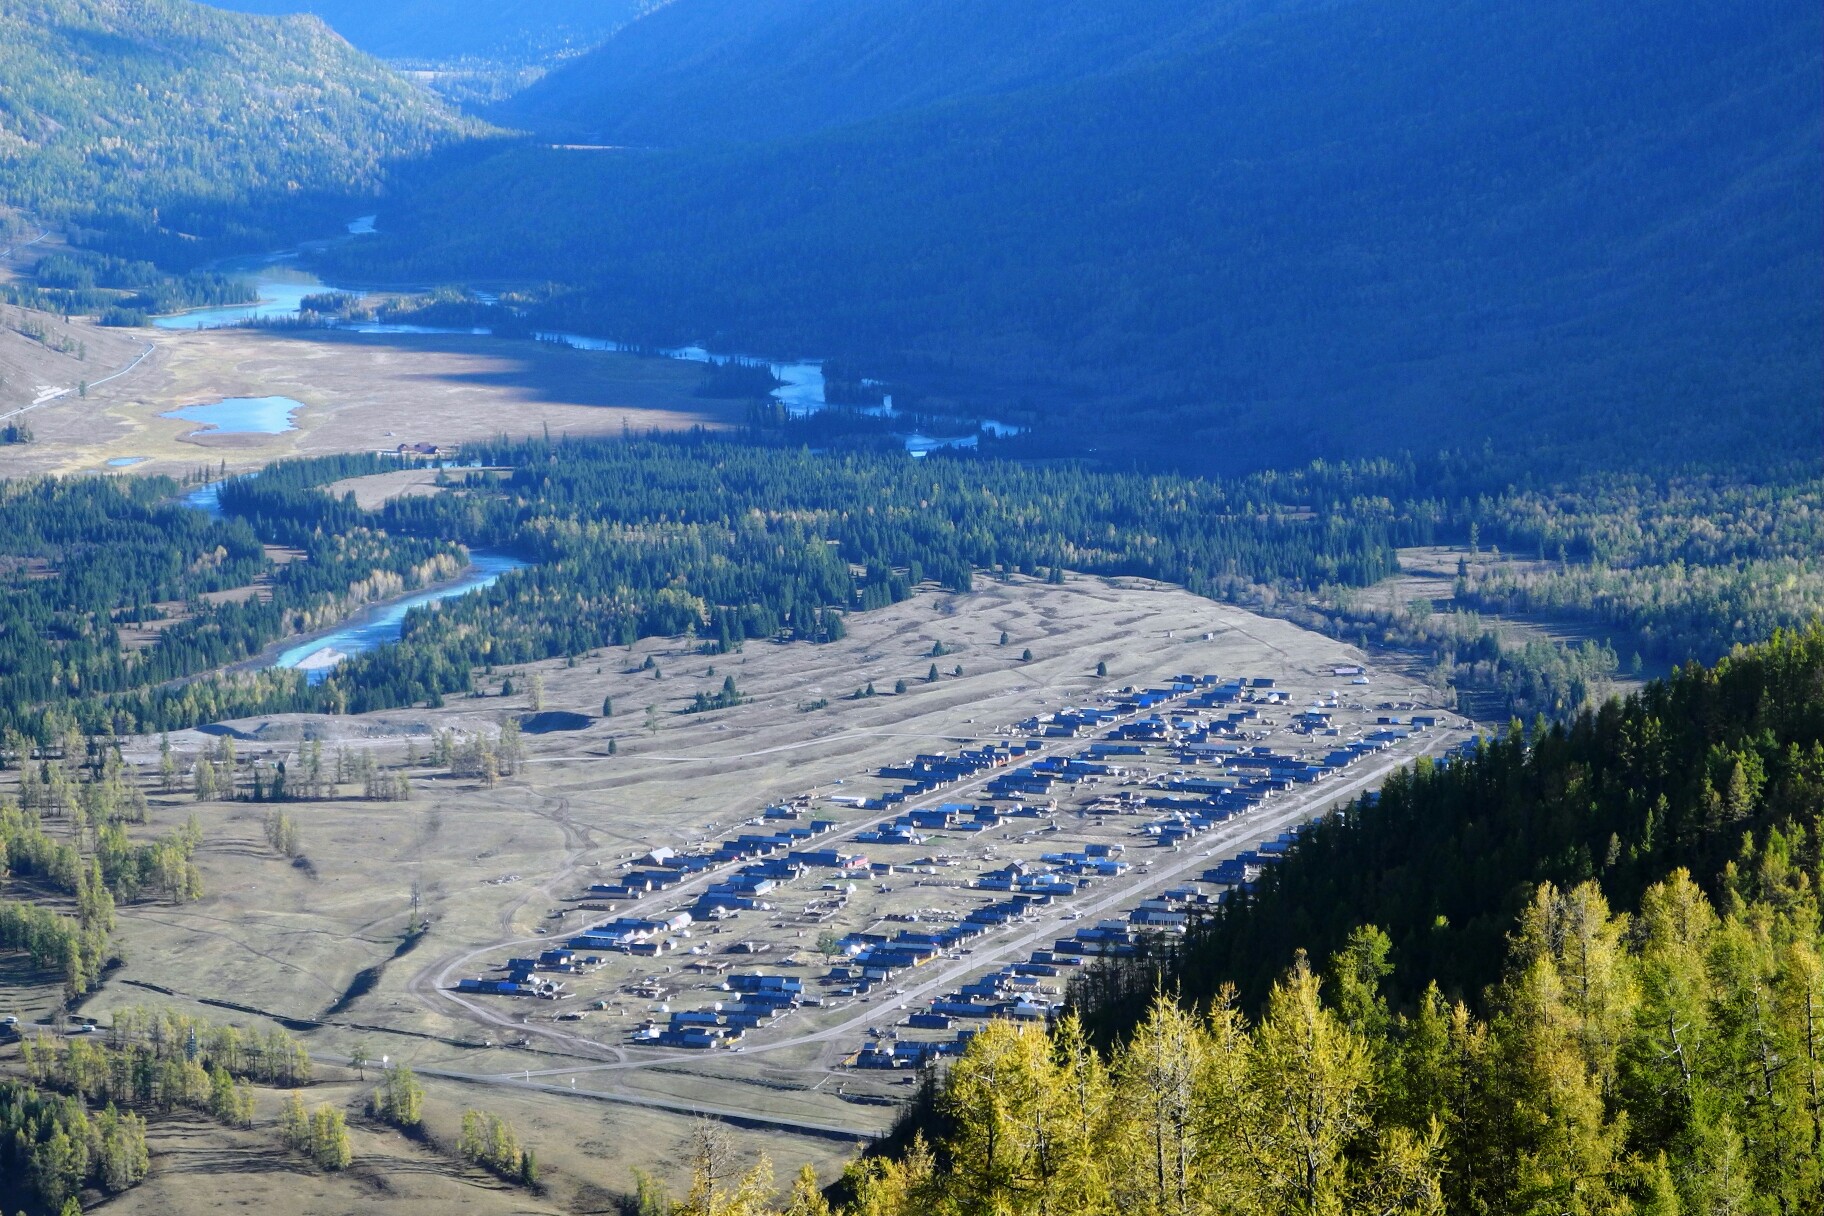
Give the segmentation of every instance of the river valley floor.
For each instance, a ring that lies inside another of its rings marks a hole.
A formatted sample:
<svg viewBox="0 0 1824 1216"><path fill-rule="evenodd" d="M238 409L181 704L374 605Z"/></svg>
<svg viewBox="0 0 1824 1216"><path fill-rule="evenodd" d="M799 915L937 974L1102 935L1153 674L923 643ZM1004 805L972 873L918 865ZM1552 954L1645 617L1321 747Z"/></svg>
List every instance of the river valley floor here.
<svg viewBox="0 0 1824 1216"><path fill-rule="evenodd" d="M238 754L293 761L307 736L410 772L416 789L410 802L369 802L346 784L333 799L290 805L308 862L294 866L266 844L263 805L211 802L156 791L157 739L129 742L154 804L148 834L199 817L205 898L181 907L147 903L121 909L124 967L79 1010L103 1021L120 1005L167 1003L213 1020L263 1027L277 1018L321 1021L304 1035L320 1066L308 1099L355 1103L364 1088L336 1063L362 1044L427 1075L429 1148L368 1127L357 1136L357 1168L339 1177L312 1176L313 1210L545 1210L528 1196L508 1196L438 1154L468 1105L504 1113L538 1151L553 1208L598 1211L643 1168L674 1180L693 1109L746 1112L766 1125L737 1130L743 1153L768 1152L785 1174L807 1160L828 1173L855 1147L852 1139L790 1131L789 1124L873 1134L886 1128L910 1075L860 1073L841 1065L862 1042L861 1020L888 1028L905 1015L889 1000L795 1013L788 1034L803 1043L695 1059L643 1056L624 1045L642 1003L604 990L618 1007L580 1024L557 1023L547 1003L481 998L489 1019L450 999L447 986L528 942L603 918L574 906L577 894L633 854L727 834L772 801L814 793L819 810L851 826L872 817L839 802L882 764L997 737L1003 724L1187 671L1268 677L1297 688L1336 684L1333 667L1366 663L1373 685L1353 695L1422 704L1424 690L1326 637L1147 581L1071 575L1061 587L1030 579L981 583L967 596L927 590L901 605L853 616L849 638L824 646L749 643L742 654L704 655L687 639L654 639L582 658L498 671L481 681L488 695L424 709L341 718L285 716L228 723ZM210 1174L210 1196L295 1210L280 1194L303 1181L247 1139L177 1118L154 1125L154 1179L114 1203L124 1211L201 1212L197 1174ZM543 677L543 710L584 728L525 734L525 763L492 789L427 765L433 731L486 732L530 714L526 691L533 673ZM955 902L962 892L905 884L905 891L853 907L864 922ZM702 940L719 954L731 935L782 939L757 967L773 971L809 948L761 919ZM747 702L707 715L679 713L694 693L718 688L733 674ZM401 954L415 889L431 930ZM20 1016L47 1015L54 993L21 987ZM184 761L221 735L186 731L172 740ZM279 1095L265 1094L260 1121L276 1118ZM969 845L1004 850L1023 847L998 838Z"/></svg>
<svg viewBox="0 0 1824 1216"><path fill-rule="evenodd" d="M29 412L33 443L0 446L0 477L105 471L111 467L178 475L206 466L244 472L283 457L394 449L402 444L432 444L444 449L500 435L588 436L737 425L745 418L745 403L696 397L702 365L678 360L602 351L583 351L531 340L443 334L371 334L315 330L104 330L85 320L51 319L76 342L90 342L88 360L63 359L36 392L68 390ZM164 414L173 409L232 398L282 396L301 402L289 431L225 434Z"/></svg>

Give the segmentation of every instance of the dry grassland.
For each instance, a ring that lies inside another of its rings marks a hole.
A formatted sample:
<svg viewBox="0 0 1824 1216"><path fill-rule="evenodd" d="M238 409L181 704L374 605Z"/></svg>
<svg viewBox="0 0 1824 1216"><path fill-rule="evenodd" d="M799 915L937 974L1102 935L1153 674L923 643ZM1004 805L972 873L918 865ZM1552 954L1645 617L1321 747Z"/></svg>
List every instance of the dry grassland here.
<svg viewBox="0 0 1824 1216"><path fill-rule="evenodd" d="M309 864L296 866L273 853L261 825L267 807L155 795L152 830L166 830L194 812L203 826L204 899L188 906L142 904L121 910L124 968L80 1010L101 1017L119 1005L167 1003L216 1020L268 1025L254 1010L290 1019L322 1019L365 970L372 984L307 1038L313 1052L340 1058L359 1042L426 1071L500 1079L517 1071L537 1085L659 1100L672 1110L434 1076L440 1102L502 1110L573 1188L624 1189L635 1166L678 1177L678 1146L693 1106L750 1111L779 1120L879 1131L893 1115L878 1095L904 1092L904 1077L857 1081L826 1071L829 1045L655 1066L615 1067L629 1022L601 1017L578 1028L603 1046L538 1037L517 1048L528 1014L550 1022L550 1005L497 1000L498 1023L478 1022L433 989L451 964L546 927L578 928L596 913L552 920L604 866L657 845L689 845L796 793L862 788L877 765L993 733L1000 725L1084 699L1101 688L1205 671L1334 683L1329 666L1364 661L1351 646L1149 582L1073 576L1061 587L1022 579L959 596L933 592L851 619L851 636L826 647L750 642L743 654L703 655L683 639L650 640L578 661L541 664L545 708L587 716L587 729L526 737L527 764L495 789L417 768L413 801L381 804L354 799L292 804ZM284 716L233 723L240 756L292 757L304 737L374 751L389 765L427 754L433 730L482 731L525 713L529 668L482 677L488 695L444 707L343 718ZM204 1194L245 1203L295 1184L294 1170L222 1133L179 1130L157 1176L125 1203L130 1210L204 1211ZM449 1170L411 1165L412 1145L359 1149L386 1162L387 1191L360 1171L321 1183L323 1210L497 1209L487 1187L450 1192ZM774 1130L750 1136L783 1163L838 1161L842 1144ZM696 691L716 691L730 673L750 700L741 707L697 716L678 713ZM399 958L416 888L431 931ZM172 736L185 757L215 740L198 731ZM154 766L156 739L131 744L128 759ZM542 1210L510 1194L499 1210ZM923 681L931 662L945 674L935 685ZM879 696L847 699L871 681ZM613 697L615 716L601 719L602 698ZM514 697L497 695L506 676L517 685Z"/></svg>
<svg viewBox="0 0 1824 1216"><path fill-rule="evenodd" d="M87 363L46 351L16 333L0 332L0 375L73 386L127 366L150 342L154 351L130 372L79 397L72 393L28 414L36 443L0 448L0 476L101 471L110 459L142 458L133 471L179 474L204 466L249 469L283 457L394 448L401 443L455 445L506 434L600 435L740 423L744 405L694 397L701 367L677 360L575 350L529 341L446 335L364 335L342 332L104 330L79 319L68 328L90 345ZM294 430L278 434L215 434L196 423L159 416L171 409L229 398L275 396L299 400ZM28 372L8 371L15 346L38 361L72 365ZM18 394L0 388L0 402Z"/></svg>

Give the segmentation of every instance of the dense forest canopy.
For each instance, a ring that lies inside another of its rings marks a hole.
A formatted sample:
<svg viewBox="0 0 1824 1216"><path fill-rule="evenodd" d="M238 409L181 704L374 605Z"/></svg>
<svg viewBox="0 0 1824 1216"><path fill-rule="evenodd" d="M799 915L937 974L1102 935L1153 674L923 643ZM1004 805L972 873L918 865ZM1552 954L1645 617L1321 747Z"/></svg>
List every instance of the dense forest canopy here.
<svg viewBox="0 0 1824 1216"><path fill-rule="evenodd" d="M1436 0L1263 7L1214 37L1162 35L1149 54L1114 55L1118 70L1057 72L1055 82L869 116L865 91L849 124L805 118L810 133L742 143L567 152L534 143L425 170L376 240L335 252L337 271L399 279L478 277L572 286L565 320L622 338L855 357L910 395L1039 423L1026 448L1234 469L1374 452L1491 446L1548 470L1698 466L1745 469L1814 449L1823 317L1815 285L1824 199L1819 10L1798 0L1745 8L1709 0L1653 9L1617 2L1462 5ZM647 58L717 66L690 81L692 105L667 108L682 125L714 103L762 114L824 107L820 72L775 73L760 41L680 45ZM695 10L687 0L631 28L601 51L678 26ZM1030 42L1014 37L968 43L965 61L1024 55ZM586 103L587 57L564 75L564 116ZM828 46L835 63L867 63L874 47L856 35ZM615 78L595 79L609 113L642 115L615 102ZM784 88L808 94L758 106L751 99ZM723 60L752 45L738 74Z"/></svg>

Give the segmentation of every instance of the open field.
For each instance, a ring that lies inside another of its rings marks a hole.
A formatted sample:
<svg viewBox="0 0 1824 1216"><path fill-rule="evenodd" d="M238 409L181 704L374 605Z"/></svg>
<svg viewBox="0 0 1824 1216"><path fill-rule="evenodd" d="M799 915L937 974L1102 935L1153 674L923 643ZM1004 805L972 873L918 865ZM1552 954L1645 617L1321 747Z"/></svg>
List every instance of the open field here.
<svg viewBox="0 0 1824 1216"><path fill-rule="evenodd" d="M13 402L15 380L73 390L30 412L34 444L0 447L0 476L101 471L111 460L139 459L134 471L182 474L204 465L246 470L286 456L386 449L405 443L456 444L506 434L600 435L740 423L745 404L694 397L702 368L676 360L574 350L538 342L452 335L374 335L321 331L101 329L89 322L55 320L56 329L89 346L86 361L49 351L11 331L0 333L0 369L9 377L0 401ZM171 409L229 398L286 396L304 404L293 418L296 429L278 434L215 434L195 422L159 417ZM81 398L73 391L81 378L94 382L129 365L149 344L153 350L140 364ZM9 371L14 346L34 362Z"/></svg>
<svg viewBox="0 0 1824 1216"><path fill-rule="evenodd" d="M375 1073L360 1083L351 1069L319 1067L319 1078L300 1092L309 1107L326 1102L348 1111L354 1160L344 1172L328 1174L279 1147L280 1090L261 1090L254 1128L233 1130L193 1112L154 1117L147 1131L153 1166L146 1182L109 1202L106 1211L161 1216L201 1216L205 1213L255 1210L308 1212L312 1216L361 1216L376 1211L460 1213L476 1216L541 1216L546 1213L611 1212L633 1183L626 1161L653 1167L687 1154L692 1119L663 1112L642 1112L636 1125L617 1108L496 1089L485 1093L425 1077L425 1139L415 1139L360 1116ZM537 1153L542 1192L536 1195L459 1161L454 1152L463 1109L475 1105L505 1118ZM735 1130L730 1131L735 1151L746 1160L768 1150L782 1161L815 1163L826 1175L836 1171L848 1150L832 1141Z"/></svg>
<svg viewBox="0 0 1824 1216"><path fill-rule="evenodd" d="M239 756L291 761L306 737L410 767L416 792L406 803L343 798L290 805L307 861L293 865L270 848L261 823L268 807L153 793L153 832L199 816L205 898L191 905L140 904L121 910L124 968L80 1010L103 1018L120 1005L168 1003L216 1020L269 1025L259 1013L328 1023L305 1034L314 1055L339 1060L359 1044L411 1062L455 1102L518 1109L523 1136L578 1186L624 1188L635 1165L677 1175L676 1143L692 1110L717 1110L765 1122L748 1143L769 1145L778 1162L834 1164L843 1142L789 1133L783 1123L865 1135L885 1128L910 1077L832 1069L860 1045L867 1028L896 1022L915 993L799 1011L743 1051L692 1057L625 1046L645 1007L619 990L685 961L623 959L587 980L587 996L620 1004L581 1023L552 1021L558 1005L490 997L453 999L446 986L548 936L602 920L575 898L635 854L724 835L768 804L807 794L847 832L881 815L828 801L880 792L873 770L917 753L999 738L1004 725L1185 671L1271 677L1299 694L1338 685L1332 666L1366 662L1351 646L1158 584L1072 575L1064 585L984 581L968 596L926 592L900 605L850 617L850 637L826 646L749 643L741 654L705 655L686 639L651 640L577 660L483 675L486 695L425 709L343 718L288 716L228 723ZM1111 816L1107 830L1065 808L1055 840L1005 834L868 851L900 864L937 850L956 853L959 866L939 879L893 879L813 928L800 917L815 881L780 896L778 916L752 914L700 939L719 958L734 939L766 940L769 953L733 964L810 975L811 943L826 928L848 931L914 912L952 915L984 898L957 882L996 862L1104 838L1134 843L1136 820ZM543 682L543 709L575 716L548 733L526 733L524 764L492 790L427 766L434 731L487 732L525 716L533 671ZM1060 929L1052 919L1018 927L909 983L953 983L997 961L1013 961ZM1154 886L1186 876L1281 825L1260 820L1149 861ZM1086 922L1135 902L1148 882L1099 884L1086 898ZM681 714L695 692L715 692L731 674L747 700L736 709ZM1410 704L1423 696L1410 682L1373 671L1372 697ZM129 741L128 760L155 771L157 740ZM1313 805L1283 808L1290 823L1348 791L1316 787ZM184 760L219 737L185 731L172 740ZM276 1181L224 1166L249 1199ZM352 1211L366 1194L351 1176L334 1181ZM408 940L415 891L430 931Z"/></svg>
<svg viewBox="0 0 1824 1216"><path fill-rule="evenodd" d="M1459 561L1473 574L1500 567L1522 575L1553 565L1540 560L1485 550L1475 554L1456 546L1422 546L1399 549L1400 573L1354 594L1358 605L1398 614L1424 602L1434 614L1451 610ZM1558 616L1477 611L1477 620L1500 636L1503 646L1517 648L1535 641L1576 648L1590 642L1609 645L1617 651L1625 665L1609 684L1612 692L1623 697L1641 689L1647 681L1669 675L1673 665L1661 660L1644 662L1637 673L1626 666L1633 641L1623 632L1568 614ZM1465 711L1485 710L1489 721L1501 720L1499 698L1465 693Z"/></svg>

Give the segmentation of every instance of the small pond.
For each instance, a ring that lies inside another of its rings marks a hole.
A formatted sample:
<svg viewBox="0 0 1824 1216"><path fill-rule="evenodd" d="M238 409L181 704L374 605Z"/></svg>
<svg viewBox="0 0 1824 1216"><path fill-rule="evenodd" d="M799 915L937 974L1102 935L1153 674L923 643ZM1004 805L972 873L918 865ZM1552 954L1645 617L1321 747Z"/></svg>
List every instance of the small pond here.
<svg viewBox="0 0 1824 1216"><path fill-rule="evenodd" d="M253 398L229 398L215 403L187 406L164 413L161 417L180 419L204 424L210 430L217 433L251 433L276 434L295 429L292 419L293 413L302 407L302 403L282 395Z"/></svg>

